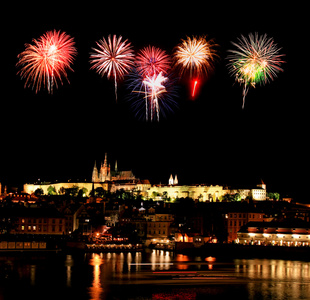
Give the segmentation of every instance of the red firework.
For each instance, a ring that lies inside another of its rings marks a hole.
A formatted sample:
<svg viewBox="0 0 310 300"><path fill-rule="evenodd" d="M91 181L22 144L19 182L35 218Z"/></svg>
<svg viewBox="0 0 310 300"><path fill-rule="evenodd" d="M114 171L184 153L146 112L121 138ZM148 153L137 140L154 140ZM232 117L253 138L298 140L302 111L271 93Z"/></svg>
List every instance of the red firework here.
<svg viewBox="0 0 310 300"><path fill-rule="evenodd" d="M171 65L169 56L167 55L165 51L159 48L153 46L149 46L144 48L140 51L136 57L136 60L137 70L140 75L145 78L147 76L152 76L155 74L159 74L161 71L165 76L170 68L170 64Z"/></svg>
<svg viewBox="0 0 310 300"><path fill-rule="evenodd" d="M25 86L35 88L36 93L40 90L42 85L47 88L49 93L53 93L53 86L58 87L57 79L62 85L62 75L69 81L67 77L67 69L72 70L70 66L74 59L74 57L77 53L76 49L74 46L74 41L72 37L66 33L54 30L47 32L37 40L33 38L33 44L25 44L25 51L24 51L18 55L19 60L16 67L21 67L17 74L26 79Z"/></svg>

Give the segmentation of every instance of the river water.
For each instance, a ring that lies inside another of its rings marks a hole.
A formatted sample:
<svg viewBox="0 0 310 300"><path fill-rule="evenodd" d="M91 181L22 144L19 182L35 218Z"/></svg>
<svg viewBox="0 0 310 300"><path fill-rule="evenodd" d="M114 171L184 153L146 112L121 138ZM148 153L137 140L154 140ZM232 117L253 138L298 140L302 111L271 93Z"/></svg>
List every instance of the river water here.
<svg viewBox="0 0 310 300"><path fill-rule="evenodd" d="M310 262L304 261L266 259L234 259L220 260L215 257L194 257L158 250L139 253L116 253L56 254L42 255L24 254L0 256L0 299L53 299L57 300L66 299L96 300L101 299L225 299L284 299L310 299Z"/></svg>

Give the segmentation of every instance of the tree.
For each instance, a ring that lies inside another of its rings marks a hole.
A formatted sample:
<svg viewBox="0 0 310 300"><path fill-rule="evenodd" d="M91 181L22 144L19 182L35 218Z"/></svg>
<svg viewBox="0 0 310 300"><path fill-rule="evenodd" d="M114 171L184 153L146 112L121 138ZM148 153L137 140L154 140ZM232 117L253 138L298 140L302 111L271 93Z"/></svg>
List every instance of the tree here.
<svg viewBox="0 0 310 300"><path fill-rule="evenodd" d="M65 190L65 194L68 196L73 197L77 197L79 189L79 187L77 186L73 186L72 188L68 188Z"/></svg>
<svg viewBox="0 0 310 300"><path fill-rule="evenodd" d="M56 195L56 193L57 195L56 190L54 186L49 186L47 189L48 195Z"/></svg>
<svg viewBox="0 0 310 300"><path fill-rule="evenodd" d="M36 196L40 196L44 194L44 192L42 188L37 188L34 192L34 193Z"/></svg>
<svg viewBox="0 0 310 300"><path fill-rule="evenodd" d="M235 193L237 194L234 194L234 201L241 201L241 195L239 193Z"/></svg>
<svg viewBox="0 0 310 300"><path fill-rule="evenodd" d="M80 197L86 197L88 190L84 187L80 189L79 188L78 195Z"/></svg>
<svg viewBox="0 0 310 300"><path fill-rule="evenodd" d="M106 192L103 188L104 187L97 187L95 190L95 194L97 197L101 197L101 198L105 196Z"/></svg>

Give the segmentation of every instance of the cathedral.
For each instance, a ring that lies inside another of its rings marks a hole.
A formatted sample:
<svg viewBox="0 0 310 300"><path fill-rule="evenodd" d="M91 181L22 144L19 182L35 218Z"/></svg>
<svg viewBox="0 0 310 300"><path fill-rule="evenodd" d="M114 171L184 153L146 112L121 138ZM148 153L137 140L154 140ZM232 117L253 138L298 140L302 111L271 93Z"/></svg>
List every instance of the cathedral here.
<svg viewBox="0 0 310 300"><path fill-rule="evenodd" d="M107 157L107 153L105 153L105 159L103 164L101 163L99 171L96 165L96 161L95 163L92 174L92 182L96 183L101 182L109 181L130 180L134 180L136 179L132 172L133 171L118 171L117 166L117 160L115 163L115 167L114 171L111 171L111 167L108 163Z"/></svg>

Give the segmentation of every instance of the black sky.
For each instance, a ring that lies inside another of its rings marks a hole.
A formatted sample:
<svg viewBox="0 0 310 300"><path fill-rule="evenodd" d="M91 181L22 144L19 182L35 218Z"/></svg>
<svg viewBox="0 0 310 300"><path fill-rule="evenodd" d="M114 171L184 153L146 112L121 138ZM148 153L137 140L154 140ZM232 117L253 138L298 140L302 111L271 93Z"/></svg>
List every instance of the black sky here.
<svg viewBox="0 0 310 300"><path fill-rule="evenodd" d="M273 190L300 196L299 185L308 184L305 175L309 166L307 151L308 124L307 93L303 94L301 80L302 68L301 61L306 23L302 16L303 9L286 3L273 1L265 7L257 2L252 7L242 4L200 6L193 4L181 6L179 2L153 2L141 4L133 2L124 5L119 3L104 5L101 0L100 5L93 3L75 3L71 5L60 2L45 2L39 7L29 2L23 6L11 5L8 11L9 17L2 21L4 49L4 80L2 84L1 117L0 121L1 129L0 181L4 184L14 185L39 179L46 180L76 178L89 179L95 159L99 163L107 152L112 166L117 158L119 169L132 169L137 177L150 179L152 183L166 183L171 173L177 174L180 183L200 183L238 185L256 184L261 178ZM180 83L178 100L179 106L173 114L157 123L145 123L135 118L126 100L127 91L124 83L119 85L119 103L115 103L113 83L89 70L89 53L95 42L108 34L120 34L131 41L136 51L147 45L159 46L171 53L175 45L187 35L207 35L217 43L220 57L213 75L201 88L199 97L194 101L188 99L188 86ZM45 90L36 94L30 89L23 89L24 82L16 74L17 55L24 50L24 44L52 29L62 30L74 37L78 53L73 66L74 72L69 72L70 85L66 82L50 96ZM273 82L250 90L246 99L246 108L242 110L242 87L235 83L227 71L225 58L231 42L251 32L266 33L273 38L285 54L284 72Z"/></svg>

